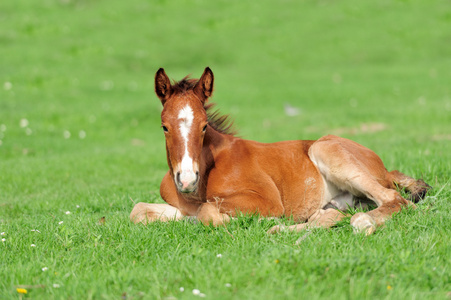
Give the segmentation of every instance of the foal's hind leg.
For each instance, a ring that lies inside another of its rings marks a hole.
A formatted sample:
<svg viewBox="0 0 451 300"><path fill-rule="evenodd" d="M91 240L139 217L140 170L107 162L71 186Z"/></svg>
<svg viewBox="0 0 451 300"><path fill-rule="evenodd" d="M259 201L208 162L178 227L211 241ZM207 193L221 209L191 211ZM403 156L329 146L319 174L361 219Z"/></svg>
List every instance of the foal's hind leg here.
<svg viewBox="0 0 451 300"><path fill-rule="evenodd" d="M376 230L376 226L383 224L394 213L400 211L402 207L410 203L400 195L394 188L390 175L385 168L380 158L372 151L350 140L332 136L326 136L313 144L309 151L309 156L318 168L325 179L335 185L341 190L348 191L358 197L363 196L374 201L379 207L367 213L359 213L354 215L351 219L351 225L358 231L370 234Z"/></svg>
<svg viewBox="0 0 451 300"><path fill-rule="evenodd" d="M396 170L390 172L390 176L392 177L392 181L400 187L406 189L410 194L409 200L410 200L416 203L423 199L428 191L431 187L421 179L417 180L406 175Z"/></svg>
<svg viewBox="0 0 451 300"><path fill-rule="evenodd" d="M180 220L183 216L181 211L175 207L167 204L153 204L141 202L135 205L130 215L130 220L136 224L139 223L147 224L154 221L163 221Z"/></svg>
<svg viewBox="0 0 451 300"><path fill-rule="evenodd" d="M396 191L390 189L393 193L387 201L383 201L382 205L375 209L366 213L358 213L354 215L351 219L351 224L358 232L363 232L367 235L372 234L376 229L376 227L382 225L385 221L391 217L393 213L398 212L402 209L403 206L414 205L405 199Z"/></svg>

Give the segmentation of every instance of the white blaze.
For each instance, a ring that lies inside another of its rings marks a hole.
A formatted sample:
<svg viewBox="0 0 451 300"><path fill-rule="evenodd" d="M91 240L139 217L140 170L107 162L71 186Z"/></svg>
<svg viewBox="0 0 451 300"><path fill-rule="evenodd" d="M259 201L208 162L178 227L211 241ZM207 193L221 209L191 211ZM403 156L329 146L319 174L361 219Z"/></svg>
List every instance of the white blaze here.
<svg viewBox="0 0 451 300"><path fill-rule="evenodd" d="M187 105L180 110L178 117L180 121L179 126L181 134L184 140L184 153L181 164L181 171L180 178L181 182L192 182L197 178L193 169L193 161L188 152L188 143L189 135L194 117L192 108L188 105Z"/></svg>

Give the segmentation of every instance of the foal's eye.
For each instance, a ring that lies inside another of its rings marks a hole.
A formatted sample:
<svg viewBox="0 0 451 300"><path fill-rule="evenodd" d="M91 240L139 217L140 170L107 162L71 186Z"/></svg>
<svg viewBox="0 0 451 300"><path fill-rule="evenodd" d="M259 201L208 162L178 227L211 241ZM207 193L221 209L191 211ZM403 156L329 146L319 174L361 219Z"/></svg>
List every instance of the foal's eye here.
<svg viewBox="0 0 451 300"><path fill-rule="evenodd" d="M204 133L206 131L207 127L207 125L205 125L202 130Z"/></svg>
<svg viewBox="0 0 451 300"><path fill-rule="evenodd" d="M163 125L162 128L164 132L168 132L168 131L167 127Z"/></svg>

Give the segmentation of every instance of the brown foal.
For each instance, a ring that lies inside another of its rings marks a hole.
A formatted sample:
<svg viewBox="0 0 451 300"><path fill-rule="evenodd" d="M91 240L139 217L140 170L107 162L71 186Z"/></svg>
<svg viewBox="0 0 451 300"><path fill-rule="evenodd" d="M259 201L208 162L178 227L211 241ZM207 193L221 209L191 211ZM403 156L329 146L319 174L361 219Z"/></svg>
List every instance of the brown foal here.
<svg viewBox="0 0 451 300"><path fill-rule="evenodd" d="M348 208L373 203L377 208L368 212L354 214L351 219L351 224L357 231L371 234L393 214L412 202L403 198L395 187L401 187L409 192L411 201L416 202L423 198L430 187L422 180L416 180L397 171L388 172L378 155L369 149L351 140L331 135L325 136L315 141L307 140L286 141L267 144L241 139L234 135L227 117L212 111L212 105L206 103L213 90L214 75L208 66L199 80L186 78L176 83L171 82L163 69L159 69L155 77L155 90L163 106L161 121L166 141L166 150L169 169L162 181L160 188L161 197L169 204L137 203L129 216L135 224L156 221L180 220L183 216L193 216L205 224L222 225L240 212L245 213L257 213L265 217L293 216L299 224L287 227L288 230L301 230L311 227L330 227L343 218ZM273 233L286 228L276 225L268 232Z"/></svg>

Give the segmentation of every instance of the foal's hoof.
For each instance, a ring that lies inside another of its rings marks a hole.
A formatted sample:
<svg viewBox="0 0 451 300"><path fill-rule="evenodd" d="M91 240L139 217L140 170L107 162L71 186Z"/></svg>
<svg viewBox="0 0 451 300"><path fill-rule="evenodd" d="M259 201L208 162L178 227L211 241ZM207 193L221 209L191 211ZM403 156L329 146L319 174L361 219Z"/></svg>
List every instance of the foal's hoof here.
<svg viewBox="0 0 451 300"><path fill-rule="evenodd" d="M375 232L376 230L376 223L372 217L365 213L357 213L352 217L350 222L351 224L354 228L354 232L357 233L364 233L365 235L369 235Z"/></svg>
<svg viewBox="0 0 451 300"><path fill-rule="evenodd" d="M417 182L412 186L414 187L409 187L411 194L409 199L415 203L416 203L424 199L427 193L432 187L425 182L421 179L415 181Z"/></svg>
<svg viewBox="0 0 451 300"><path fill-rule="evenodd" d="M266 232L268 233L266 234L275 234L286 230L286 226L282 225L277 225L275 226L274 226Z"/></svg>

